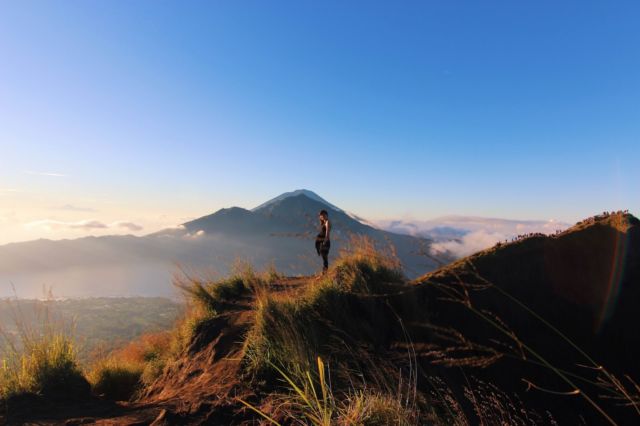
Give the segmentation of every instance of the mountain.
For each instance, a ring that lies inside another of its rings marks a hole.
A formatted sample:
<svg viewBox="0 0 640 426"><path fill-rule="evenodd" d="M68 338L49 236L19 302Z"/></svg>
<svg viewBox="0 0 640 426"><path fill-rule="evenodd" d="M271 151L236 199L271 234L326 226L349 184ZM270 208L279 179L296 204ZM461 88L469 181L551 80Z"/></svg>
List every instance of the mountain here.
<svg viewBox="0 0 640 426"><path fill-rule="evenodd" d="M56 296L67 297L139 295L144 296L175 296L176 292L171 283L173 273L180 267L198 273L226 274L237 259L244 259L260 269L272 264L285 273L292 275L307 275L317 272L320 264L313 243L318 227L317 213L322 209L329 210L333 228L330 258L334 258L347 246L352 235L364 235L372 239L378 246L393 246L408 275L414 277L451 260L446 254L437 259L430 255L431 240L383 231L362 222L307 189L283 194L251 210L238 207L224 208L212 214L143 237L121 236L89 237L58 241L40 240L0 246L0 297L12 296L14 286L18 297L38 297L43 295L43 286L52 287Z"/></svg>
<svg viewBox="0 0 640 426"><path fill-rule="evenodd" d="M55 406L49 401L66 393L9 399L8 419L17 424L31 423L186 424L251 425L270 418L273 424L294 424L314 418L331 417L331 424L533 425L538 424L637 424L638 376L640 301L640 221L624 211L593 217L555 235L530 234L508 243L501 243L410 281L399 272L394 261L372 251L344 257L322 277L285 277L275 273L265 278L246 273L204 283L184 284L195 306L170 334L174 338L163 342L136 341L122 356L112 358L93 388L95 398L79 408L73 387L66 385L68 397ZM317 207L317 202L301 194L283 199L256 213L280 224L282 213ZM137 382L110 373L112 368L125 368L135 360L141 373ZM123 399L134 394L135 401L109 404L105 399ZM186 232L201 231L208 220Z"/></svg>
<svg viewBox="0 0 640 426"><path fill-rule="evenodd" d="M216 233L233 235L248 234L259 236L278 235L284 233L302 236L307 238L315 236L318 226L318 212L323 209L329 210L333 233L332 240L336 237L344 237L349 233L364 234L372 236L380 236L387 234L357 220L310 191L304 190L298 190L281 195L251 210L236 207L228 209L223 209L211 215L205 216L183 224L184 228L191 233L202 231L208 234Z"/></svg>
<svg viewBox="0 0 640 426"><path fill-rule="evenodd" d="M257 211L266 208L271 205L290 197L294 197L299 195L303 195L310 199L314 200L324 205L329 207L334 210L343 212L342 210L327 201L312 191L304 189L300 189L289 192L284 193L252 209L252 211Z"/></svg>

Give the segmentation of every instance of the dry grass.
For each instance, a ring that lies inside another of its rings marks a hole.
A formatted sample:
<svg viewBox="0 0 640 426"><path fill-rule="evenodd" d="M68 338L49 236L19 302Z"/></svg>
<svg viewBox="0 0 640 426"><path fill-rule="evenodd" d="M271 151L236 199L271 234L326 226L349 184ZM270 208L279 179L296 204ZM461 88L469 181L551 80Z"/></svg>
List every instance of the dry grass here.
<svg viewBox="0 0 640 426"><path fill-rule="evenodd" d="M479 275L473 264L469 261L468 272L464 278L456 274L456 281L446 283L438 282L428 282L430 286L442 295L441 300L461 306L476 316L478 320L494 330L501 339L492 338L485 344L474 342L467 338L463 332L450 327L442 327L430 326L439 343L432 345L432 350L426 354L434 364L440 364L452 367L485 367L494 363L503 358L516 359L524 363L542 367L553 374L568 386L568 390L559 391L538 386L533 379L521 378L528 390L532 389L552 395L581 398L597 412L601 418L610 424L617 424L610 411L611 407L603 405L608 401L615 401L617 405L632 408L640 418L640 388L631 377L626 376L624 381L619 379L606 368L596 362L569 337L528 307L522 302ZM560 368L525 341L503 321L496 315L476 305L476 294L490 289L502 294L511 305L520 309L542 324L549 332L557 337L576 353L578 357L577 366L582 367L582 374ZM509 421L504 420L504 416L513 416L513 403L506 394L491 384L479 382L476 393L469 387L465 387L465 394L472 402L478 418L487 420L488 424L531 424L527 420L536 413L528 413L524 420L515 416Z"/></svg>
<svg viewBox="0 0 640 426"><path fill-rule="evenodd" d="M0 356L0 400L6 402L15 397L26 394L32 394L56 398L82 398L89 394L89 386L78 366L77 357L77 350L70 335L70 331L51 314L47 303L43 303L42 311L36 312L40 324L35 326L24 319L24 315L16 308L13 313L17 334L11 334L0 328L0 338L4 339L5 352Z"/></svg>
<svg viewBox="0 0 640 426"><path fill-rule="evenodd" d="M389 425L408 426L416 424L419 420L419 412L413 407L408 407L402 403L402 398L395 397L385 393L370 391L352 391L348 393L341 393L339 397L335 396L331 386L328 366L318 357L316 366L317 370L313 373L306 370L303 381L298 382L288 374L273 364L272 366L279 374L281 378L287 385L289 392L279 394L274 398L277 402L275 412L268 414L244 400L238 400L244 405L272 424L277 425L281 424L276 418L300 424L318 426L346 425L385 426Z"/></svg>
<svg viewBox="0 0 640 426"><path fill-rule="evenodd" d="M135 396L142 387L154 381L162 372L171 354L171 350L175 338L174 333L167 331L144 335L120 349L97 361L88 369L87 377L92 387L94 394L101 395L108 399L119 400L128 400Z"/></svg>

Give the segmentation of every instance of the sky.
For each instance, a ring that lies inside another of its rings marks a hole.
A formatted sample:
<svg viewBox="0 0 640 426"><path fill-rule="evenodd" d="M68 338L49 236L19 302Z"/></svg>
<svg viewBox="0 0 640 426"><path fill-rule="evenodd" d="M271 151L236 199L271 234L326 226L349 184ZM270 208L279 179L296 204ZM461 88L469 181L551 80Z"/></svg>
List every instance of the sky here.
<svg viewBox="0 0 640 426"><path fill-rule="evenodd" d="M426 221L446 214L573 222L606 210L628 209L640 215L640 166L640 3L636 1L361 1L157 1L0 1L0 244L39 238L65 238L112 233L144 234L231 206L251 208L281 193L301 188L311 189L335 205L371 220L402 218Z"/></svg>

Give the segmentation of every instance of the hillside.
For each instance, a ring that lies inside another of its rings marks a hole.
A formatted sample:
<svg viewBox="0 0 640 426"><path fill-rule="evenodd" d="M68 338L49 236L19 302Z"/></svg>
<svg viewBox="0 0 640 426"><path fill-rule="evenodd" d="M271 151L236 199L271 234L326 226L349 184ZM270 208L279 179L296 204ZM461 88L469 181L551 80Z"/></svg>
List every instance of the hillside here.
<svg viewBox="0 0 640 426"><path fill-rule="evenodd" d="M633 383L638 377L638 278L640 274L638 220L629 214L618 213L592 218L552 237L530 236L491 248L409 282L395 260L376 251L366 242L336 262L326 277L285 278L272 271L260 275L247 269L218 282L190 279L179 283L195 301L194 310L174 332L174 343L154 352L155 359L145 361L142 383L132 403L108 403L102 398L76 409L77 403L59 403L56 413L42 405L26 412L18 399L8 421L21 421L126 424L253 424L268 417L279 424L294 424L294 418L309 424L442 424L634 424L640 415L632 405L640 401L640 389ZM106 397L109 388L102 382L96 393ZM610 286L620 294L615 305Z"/></svg>
<svg viewBox="0 0 640 426"><path fill-rule="evenodd" d="M630 214L618 212L594 217L579 223L567 230L552 236L532 235L482 251L417 279L418 284L436 283L454 285L460 282L481 286L487 282L527 305L531 309L570 336L603 361L614 361L627 372L637 377L640 373L640 368L635 361L640 353L640 334L628 325L640 323L640 314L637 307L640 302L640 222ZM527 324L530 318L510 303L493 288L471 292L476 304L503 317L510 324ZM457 315L452 311L447 309L449 318ZM533 332L529 326L528 333Z"/></svg>

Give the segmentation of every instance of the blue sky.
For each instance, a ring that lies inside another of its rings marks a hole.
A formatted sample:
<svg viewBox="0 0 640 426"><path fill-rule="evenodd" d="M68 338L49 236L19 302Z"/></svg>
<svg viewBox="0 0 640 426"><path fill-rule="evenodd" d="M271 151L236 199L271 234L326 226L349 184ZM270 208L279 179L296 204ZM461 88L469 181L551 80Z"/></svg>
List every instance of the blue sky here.
<svg viewBox="0 0 640 426"><path fill-rule="evenodd" d="M108 223L137 223L145 232L232 205L250 208L282 192L307 187L340 207L371 219L402 217L425 219L450 214L573 221L606 210L627 208L639 215L640 85L640 3L592 1L447 1L401 2L285 1L171 2L167 1L43 2L19 1L0 3L0 227L4 242L43 236L78 236L60 224L93 220ZM44 231L37 223L59 224Z"/></svg>

